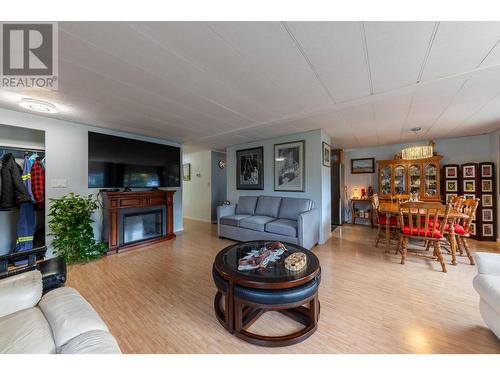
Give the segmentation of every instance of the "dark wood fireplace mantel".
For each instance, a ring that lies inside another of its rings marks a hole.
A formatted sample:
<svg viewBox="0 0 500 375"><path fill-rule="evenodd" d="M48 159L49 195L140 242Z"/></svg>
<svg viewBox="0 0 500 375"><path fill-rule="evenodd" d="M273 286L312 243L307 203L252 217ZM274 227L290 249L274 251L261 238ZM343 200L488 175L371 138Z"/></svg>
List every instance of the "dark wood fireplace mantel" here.
<svg viewBox="0 0 500 375"><path fill-rule="evenodd" d="M117 192L101 192L103 199L103 213L104 217L103 234L103 240L108 242L108 249L107 254L111 254L171 239L175 237L173 230L173 196L176 191L153 190L155 191ZM122 246L119 243L119 213L121 209L154 207L155 206L166 206L166 235L161 237L142 241L138 243Z"/></svg>

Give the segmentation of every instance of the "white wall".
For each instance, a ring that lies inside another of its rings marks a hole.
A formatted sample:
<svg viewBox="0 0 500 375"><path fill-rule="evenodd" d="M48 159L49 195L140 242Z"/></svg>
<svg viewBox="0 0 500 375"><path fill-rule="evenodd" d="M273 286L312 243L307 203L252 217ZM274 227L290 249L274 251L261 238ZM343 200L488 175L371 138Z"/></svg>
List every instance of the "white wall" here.
<svg viewBox="0 0 500 375"><path fill-rule="evenodd" d="M200 150L202 151L191 152L183 154L183 164L191 163L191 181L183 181L183 217L185 218L203 221L207 222L211 222L211 162L212 151L208 150Z"/></svg>
<svg viewBox="0 0 500 375"><path fill-rule="evenodd" d="M46 199L55 198L73 192L80 194L97 194L98 189L88 189L88 131L98 132L164 144L179 146L179 144L164 140L127 133L114 131L35 115L2 109L0 109L0 124L36 129L45 131L46 162L47 166L46 177ZM183 230L182 219L182 188L171 188L176 191L174 195L174 232ZM51 179L67 179L67 188L51 188ZM100 213L96 213L97 222L95 226L96 237L100 239Z"/></svg>
<svg viewBox="0 0 500 375"><path fill-rule="evenodd" d="M435 151L443 157L440 165L449 164L462 164L468 162L483 162L488 161L495 162L499 181L500 163L500 130L493 133L482 135L441 139L436 140ZM378 177L376 167L374 174L350 174L351 159L373 157L377 160L390 160L405 147L416 144L427 144L428 140L409 144L397 144L349 150L344 151L345 179L345 185L347 188L347 196L350 197L353 188L358 187L358 188L372 186L376 192L378 188ZM347 208L347 203L344 199L344 208Z"/></svg>
<svg viewBox="0 0 500 375"><path fill-rule="evenodd" d="M280 196L309 198L314 200L315 204L319 209L322 222L320 229L320 243L324 243L331 236L330 225L330 174L330 169L326 167L322 167L322 141L329 141L329 138L324 131L319 129L307 132L292 134L286 136L234 146L227 148L227 192L228 200L233 203L237 201L239 196L259 195ZM274 191L274 144L298 141L305 140L305 192L284 192ZM264 146L264 190L236 190L236 150L257 147Z"/></svg>
<svg viewBox="0 0 500 375"><path fill-rule="evenodd" d="M219 160L226 160L226 153L222 152L212 151L211 156L211 223L217 223L217 207L223 204L227 197L227 187L226 174L227 168L221 169L218 164Z"/></svg>

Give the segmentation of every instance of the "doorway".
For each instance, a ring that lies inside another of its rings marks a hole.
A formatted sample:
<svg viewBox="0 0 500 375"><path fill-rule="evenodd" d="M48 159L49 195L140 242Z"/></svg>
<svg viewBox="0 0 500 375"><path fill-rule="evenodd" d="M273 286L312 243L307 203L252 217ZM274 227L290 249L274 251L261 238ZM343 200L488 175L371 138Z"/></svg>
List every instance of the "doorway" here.
<svg viewBox="0 0 500 375"><path fill-rule="evenodd" d="M342 157L343 153L341 149L336 149L331 151L331 217L332 231L337 226L342 225L342 209L341 202L342 162Z"/></svg>

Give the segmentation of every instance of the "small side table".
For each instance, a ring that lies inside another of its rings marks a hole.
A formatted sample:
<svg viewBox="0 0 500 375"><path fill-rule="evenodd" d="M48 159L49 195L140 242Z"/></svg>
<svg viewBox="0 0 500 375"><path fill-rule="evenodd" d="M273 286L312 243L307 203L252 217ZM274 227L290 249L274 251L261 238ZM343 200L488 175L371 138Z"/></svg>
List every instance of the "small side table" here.
<svg viewBox="0 0 500 375"><path fill-rule="evenodd" d="M350 200L352 217L351 222L352 224L356 224L356 218L362 218L370 221L370 224L372 228L374 227L372 217L372 212L370 199L355 198L351 198ZM368 208L366 212L370 213L368 218L364 217L360 217L356 215L356 205L366 204L367 202L368 204Z"/></svg>

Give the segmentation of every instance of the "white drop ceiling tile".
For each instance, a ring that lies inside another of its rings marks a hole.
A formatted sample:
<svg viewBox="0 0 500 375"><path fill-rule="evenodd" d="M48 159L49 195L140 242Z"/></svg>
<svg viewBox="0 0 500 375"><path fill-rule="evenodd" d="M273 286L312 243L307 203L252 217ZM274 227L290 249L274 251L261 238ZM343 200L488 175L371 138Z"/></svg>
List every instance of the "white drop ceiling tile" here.
<svg viewBox="0 0 500 375"><path fill-rule="evenodd" d="M294 36L298 41L322 80L332 94L336 101L340 102L369 95L370 91L367 66L365 60L360 22L289 22L288 24Z"/></svg>
<svg viewBox="0 0 500 375"><path fill-rule="evenodd" d="M434 26L434 22L365 22L364 24L374 92L383 92L392 89L416 83L431 37Z"/></svg>
<svg viewBox="0 0 500 375"><path fill-rule="evenodd" d="M108 23L100 23L95 29L101 28L101 33L82 26L77 38L73 33L61 32L60 38L61 48L66 44L67 54L67 59L80 62L97 70L104 69L114 78L145 87L149 87L153 90L176 90L187 91L194 96L200 96L217 105L225 107L248 118L249 114L253 114L253 120L267 120L271 114L248 96L238 91L201 70L195 65L168 50L161 47L143 35L121 23L117 26L113 26L114 33L105 34L109 27ZM151 50L155 50L155 56L151 57Z"/></svg>
<svg viewBox="0 0 500 375"><path fill-rule="evenodd" d="M428 80L451 75L474 69L478 66L500 39L500 22L440 22L438 30L427 61L423 76L423 80Z"/></svg>
<svg viewBox="0 0 500 375"><path fill-rule="evenodd" d="M288 96L298 103L300 110L313 109L332 104L330 99L290 36L281 22L212 22L208 25L217 34L254 69L256 73L264 76L270 81L277 85L287 92Z"/></svg>
<svg viewBox="0 0 500 375"><path fill-rule="evenodd" d="M436 125L443 126L447 125L456 126L465 121L476 112L486 105L500 93L500 76L492 77L482 77L479 79L472 79L467 81L460 92L454 97L453 101L436 123Z"/></svg>
<svg viewBox="0 0 500 375"><path fill-rule="evenodd" d="M450 79L437 82L427 83L419 85L415 91L411 101L411 105L404 130L407 131L414 127L421 127L423 131L432 126L439 117L446 109L450 104L457 93L465 82L463 78Z"/></svg>
<svg viewBox="0 0 500 375"><path fill-rule="evenodd" d="M284 90L275 80L273 75L269 74L267 67L263 66L255 66L250 58L239 51L246 47L240 44L234 47L226 42L221 36L210 27L210 23L188 23L184 24L172 23L153 23L146 26L145 31L161 45L186 59L212 75L218 80L242 93L247 93L250 99L258 103L276 117L288 114L299 106L300 107L301 103L292 99L288 90ZM252 33L254 37L253 44L260 45L270 43L268 39L258 38L259 25L254 26ZM279 44L274 47L279 49ZM299 108L303 110L308 108Z"/></svg>

